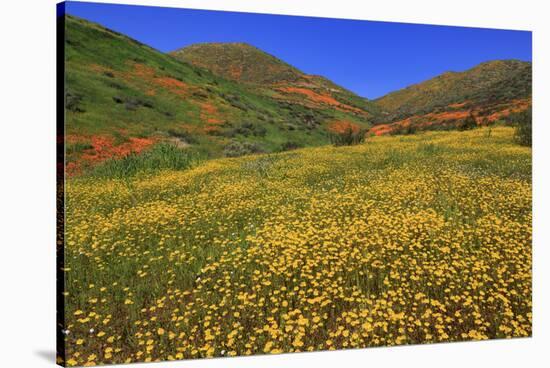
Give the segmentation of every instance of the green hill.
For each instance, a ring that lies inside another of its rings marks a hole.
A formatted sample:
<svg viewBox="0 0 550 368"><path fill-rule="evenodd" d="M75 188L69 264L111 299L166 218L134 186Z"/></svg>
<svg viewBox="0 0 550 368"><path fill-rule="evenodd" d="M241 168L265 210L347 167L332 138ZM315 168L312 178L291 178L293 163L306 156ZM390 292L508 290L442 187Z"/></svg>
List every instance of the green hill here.
<svg viewBox="0 0 550 368"><path fill-rule="evenodd" d="M493 99L502 101L508 99L527 97L531 94L531 63L514 60L498 60L479 64L475 67L463 72L447 72L429 80L383 96L375 101L379 106L388 112L393 113L409 114L426 113L438 107L443 107L455 103L460 103L471 99L473 104L478 103L489 102Z"/></svg>
<svg viewBox="0 0 550 368"><path fill-rule="evenodd" d="M331 87L331 83L318 77L306 76L294 68L256 49L240 44L221 45L216 57L226 53L228 58L234 57L230 50L236 48L248 50L260 60L257 66L263 70L278 68L276 73L268 74L282 82L266 89L224 76L163 53L126 36L77 17L66 16L66 118L67 168L69 172L77 172L113 157L121 157L133 152L139 152L161 142L168 142L210 157L238 155L257 152L272 152L296 147L323 145L329 142L327 128L336 121L348 121L363 127L369 127L372 119L366 107L374 108L372 104L344 89ZM254 71L244 73L252 78L259 74Z"/></svg>
<svg viewBox="0 0 550 368"><path fill-rule="evenodd" d="M223 77L241 82L254 83L294 82L303 78L303 73L294 67L275 57L266 53L255 47L245 43L205 43L201 44L195 44L175 51L170 54L179 59L210 70L214 73Z"/></svg>
<svg viewBox="0 0 550 368"><path fill-rule="evenodd" d="M426 81L389 94L374 101L383 111L381 120L376 123L393 123L397 125L438 126L456 122L472 114L480 121L486 119L490 121L502 118L513 112L524 110L531 102L532 68L531 63L515 60L498 60L483 63L463 72L448 72ZM374 131L385 130L385 127L376 127Z"/></svg>
<svg viewBox="0 0 550 368"><path fill-rule="evenodd" d="M219 76L245 84L257 93L295 104L303 105L316 109L329 106L337 110L355 115L357 119L362 120L376 117L379 112L378 106L329 80L321 76L311 75L306 74L285 62L251 45L244 43L203 43L189 46L169 53L180 60L206 69Z"/></svg>

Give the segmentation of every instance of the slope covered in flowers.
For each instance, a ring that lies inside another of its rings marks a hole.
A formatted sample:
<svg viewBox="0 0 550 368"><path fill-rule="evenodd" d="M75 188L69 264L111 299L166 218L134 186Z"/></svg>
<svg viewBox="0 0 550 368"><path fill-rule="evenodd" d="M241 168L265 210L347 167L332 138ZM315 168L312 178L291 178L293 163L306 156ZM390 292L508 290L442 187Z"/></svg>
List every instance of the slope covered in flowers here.
<svg viewBox="0 0 550 368"><path fill-rule="evenodd" d="M80 365L285 352L531 336L531 149L513 144L513 129L504 127L463 132L434 132L402 137L373 137L360 146L308 148L285 153L209 161L188 171L165 171L153 176L138 176L121 180L73 177L66 183L66 245L67 365Z"/></svg>
<svg viewBox="0 0 550 368"><path fill-rule="evenodd" d="M307 76L289 65L258 49L240 44L218 44L205 50L198 59L222 61L224 66L230 67L232 73L212 73L199 63L195 65L159 51L117 32L80 18L67 15L64 20L65 38L64 48L66 57L65 119L67 174L79 175L112 158L119 159L129 152L140 153L145 144L150 145L163 142L173 142L209 157L235 156L235 146L248 146L247 152L277 152L293 147L319 146L330 142L326 127L334 121L346 120L365 128L370 127L378 108L371 102L319 76ZM247 83L261 75L272 83L261 80L259 85ZM235 71L244 78L231 77ZM203 49L199 44L190 49Z"/></svg>

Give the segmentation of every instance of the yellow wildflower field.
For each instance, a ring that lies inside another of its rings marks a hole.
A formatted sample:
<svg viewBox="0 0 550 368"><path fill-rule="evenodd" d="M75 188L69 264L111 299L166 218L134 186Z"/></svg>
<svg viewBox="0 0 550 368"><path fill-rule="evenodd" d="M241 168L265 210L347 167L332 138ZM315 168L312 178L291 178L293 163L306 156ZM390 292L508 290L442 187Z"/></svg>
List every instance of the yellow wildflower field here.
<svg viewBox="0 0 550 368"><path fill-rule="evenodd" d="M499 127L462 132L428 132L412 136L374 137L357 146L308 148L284 153L212 160L185 171L169 171L123 179L71 178L66 183L65 263L66 347L68 365L85 365L292 352L531 336L531 149L513 144L513 128Z"/></svg>

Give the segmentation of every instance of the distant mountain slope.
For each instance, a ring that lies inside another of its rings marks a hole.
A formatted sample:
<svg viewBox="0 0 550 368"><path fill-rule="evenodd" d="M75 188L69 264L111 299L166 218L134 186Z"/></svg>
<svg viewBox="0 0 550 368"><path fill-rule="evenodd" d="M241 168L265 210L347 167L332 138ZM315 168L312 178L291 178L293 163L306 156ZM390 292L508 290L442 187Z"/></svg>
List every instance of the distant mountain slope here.
<svg viewBox="0 0 550 368"><path fill-rule="evenodd" d="M274 56L270 55L255 47L245 43L205 43L201 44L195 44L169 53L179 59L210 70L214 73L225 78L235 80L240 82L255 83L293 82L303 78L303 73L297 69Z"/></svg>
<svg viewBox="0 0 550 368"><path fill-rule="evenodd" d="M204 43L189 46L169 53L178 59L206 69L219 76L247 84L259 93L283 100L315 107L321 104L329 105L339 110L354 114L363 118L373 118L379 111L378 107L371 102L321 76L308 75L287 63L251 45L244 43Z"/></svg>
<svg viewBox="0 0 550 368"><path fill-rule="evenodd" d="M514 60L498 60L484 63L463 72L447 72L429 80L383 96L375 101L380 107L391 113L406 113L415 114L419 112L427 112L435 107L440 107L455 103L463 102L468 99L478 102L486 102L497 91L497 87L501 87L503 91L499 98L506 98L509 91L511 99L530 96L531 76L531 63Z"/></svg>
<svg viewBox="0 0 550 368"><path fill-rule="evenodd" d="M327 144L329 140L327 132L330 125L343 120L364 127L371 126L372 114L365 108L374 106L351 92L334 86L323 78L307 76L281 61L275 61L258 50L253 52L268 66L256 66L265 70L277 69L271 77L285 83L258 86L212 73L204 68L177 59L102 26L73 16L66 16L66 131L68 170L76 172L112 157L119 157L132 152L139 152L155 144L165 141L200 151L210 156L235 155L257 152L270 152L297 147ZM250 78L256 77L255 72L249 72Z"/></svg>
<svg viewBox="0 0 550 368"><path fill-rule="evenodd" d="M481 120L485 118L493 120L517 110L521 110L530 104L531 97L532 75L531 63L515 60L498 60L482 63L464 72L448 72L426 81L389 94L374 101L383 111L382 119L376 123L397 123L397 125L432 125L459 120L472 113ZM382 131L382 127L376 127L373 131Z"/></svg>

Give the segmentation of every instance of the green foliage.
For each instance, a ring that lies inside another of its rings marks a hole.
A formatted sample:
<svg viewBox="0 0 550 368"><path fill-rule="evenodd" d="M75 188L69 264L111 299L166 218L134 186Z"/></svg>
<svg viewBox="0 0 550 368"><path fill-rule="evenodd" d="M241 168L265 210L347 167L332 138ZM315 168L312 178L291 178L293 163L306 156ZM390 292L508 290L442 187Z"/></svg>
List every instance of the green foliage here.
<svg viewBox="0 0 550 368"><path fill-rule="evenodd" d="M476 128L478 126L477 123L475 116L471 113L469 116L462 120L457 123L457 128L462 131L469 130Z"/></svg>
<svg viewBox="0 0 550 368"><path fill-rule="evenodd" d="M488 125L486 130L484 136L489 139L491 137L492 133L492 127L493 129L492 125Z"/></svg>
<svg viewBox="0 0 550 368"><path fill-rule="evenodd" d="M245 137L255 136L256 137L266 137L267 129L263 125L256 123L248 122L244 122L239 124L235 127L226 131L225 135L230 137L234 137L238 135L241 135Z"/></svg>
<svg viewBox="0 0 550 368"><path fill-rule="evenodd" d="M136 97L126 97L114 96L113 101L118 104L124 104L124 107L128 110L132 111L136 110L140 107L144 107L152 109L154 107L152 102L142 98Z"/></svg>
<svg viewBox="0 0 550 368"><path fill-rule="evenodd" d="M82 95L70 90L68 90L67 89L65 99L66 97L65 108L69 111L77 113L82 113L86 111L81 107L81 104L83 97Z"/></svg>
<svg viewBox="0 0 550 368"><path fill-rule="evenodd" d="M71 154L80 153L88 149L92 149L93 147L90 143L82 142L75 142L73 143L67 143L65 149L67 154Z"/></svg>
<svg viewBox="0 0 550 368"><path fill-rule="evenodd" d="M129 142L129 141L128 137L124 135L119 131L116 131L116 130L112 132L112 136L114 137L114 145L121 145L121 144Z"/></svg>
<svg viewBox="0 0 550 368"><path fill-rule="evenodd" d="M349 146L359 144L365 142L366 130L364 129L353 130L351 126L346 128L343 132L335 133L337 132L330 132L329 134L331 143L337 146Z"/></svg>
<svg viewBox="0 0 550 368"><path fill-rule="evenodd" d="M303 146L299 143L294 141L285 141L281 146L281 151L288 151L297 149L302 147Z"/></svg>
<svg viewBox="0 0 550 368"><path fill-rule="evenodd" d="M226 157L238 157L243 156L249 154L260 153L265 151L256 143L248 142L233 141L225 147L223 152Z"/></svg>
<svg viewBox="0 0 550 368"><path fill-rule="evenodd" d="M419 129L415 126L412 124L408 124L407 126L403 126L396 129L392 130L390 134L393 135L408 135L415 134Z"/></svg>
<svg viewBox="0 0 550 368"><path fill-rule="evenodd" d="M444 152L444 148L442 146L434 144L435 143L420 143L417 149L419 153L423 153L424 155L431 156L440 154Z"/></svg>
<svg viewBox="0 0 550 368"><path fill-rule="evenodd" d="M185 130L177 128L172 128L168 130L168 134L173 137L177 138L185 142L190 144L194 144L198 143L198 140L192 134Z"/></svg>
<svg viewBox="0 0 550 368"><path fill-rule="evenodd" d="M163 143L156 145L152 148L140 154L133 153L120 159L111 159L92 169L87 175L95 177L116 178L126 178L134 176L137 174L150 174L164 169L179 170L185 170L201 162L204 158L200 153L187 149L181 149L171 144Z"/></svg>
<svg viewBox="0 0 550 368"><path fill-rule="evenodd" d="M514 114L510 119L515 123L516 127L515 138L517 142L521 145L528 146L532 146L532 107L522 112Z"/></svg>

